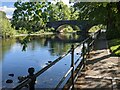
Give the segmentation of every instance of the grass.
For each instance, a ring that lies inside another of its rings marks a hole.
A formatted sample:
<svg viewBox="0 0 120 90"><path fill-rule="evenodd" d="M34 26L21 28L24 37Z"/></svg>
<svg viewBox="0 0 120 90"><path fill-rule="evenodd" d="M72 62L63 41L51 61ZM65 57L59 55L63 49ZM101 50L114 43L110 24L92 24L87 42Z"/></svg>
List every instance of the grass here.
<svg viewBox="0 0 120 90"><path fill-rule="evenodd" d="M114 55L120 56L120 39L112 39L114 40L110 40L108 43L110 50Z"/></svg>

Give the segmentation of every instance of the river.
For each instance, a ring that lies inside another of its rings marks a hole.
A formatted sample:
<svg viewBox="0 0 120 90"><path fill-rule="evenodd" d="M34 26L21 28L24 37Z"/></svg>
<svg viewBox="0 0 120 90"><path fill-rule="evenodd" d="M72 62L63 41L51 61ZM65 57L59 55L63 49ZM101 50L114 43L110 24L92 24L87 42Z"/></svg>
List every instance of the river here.
<svg viewBox="0 0 120 90"><path fill-rule="evenodd" d="M18 76L24 76L28 75L28 71L27 73L28 68L33 67L35 68L35 72L39 71L41 69L50 63L49 62L49 61L53 61L61 55L62 55L68 51L71 47L72 44L76 44L80 43L83 39L82 36L81 36L74 33L72 34L62 34L46 35L34 36L30 37L30 41L27 44L27 46L26 51L22 51L22 47L23 47L20 42L24 37L19 37L12 39L8 39L0 40L0 45L2 42L2 48L0 48L2 52L0 52L0 65L2 68L2 87L5 88L11 88L15 87L18 83ZM70 60L71 59L70 54L69 54L59 62L57 64L50 68L45 72L37 78L36 84L35 87L38 88L54 88L58 83L62 77L67 71L69 68L71 63ZM7 83L5 82L9 79L13 80L13 83ZM9 74L14 74L14 76L9 76ZM74 57L77 58L77 55Z"/></svg>

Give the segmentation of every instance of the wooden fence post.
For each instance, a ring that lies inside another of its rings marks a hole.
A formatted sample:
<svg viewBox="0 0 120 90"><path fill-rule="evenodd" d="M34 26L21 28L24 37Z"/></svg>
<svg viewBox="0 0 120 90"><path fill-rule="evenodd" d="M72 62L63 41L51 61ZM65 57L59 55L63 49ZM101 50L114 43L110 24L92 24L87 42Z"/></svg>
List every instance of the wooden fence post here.
<svg viewBox="0 0 120 90"><path fill-rule="evenodd" d="M36 77L34 77L34 73L35 71L33 67L32 67L28 69L29 76L28 76L31 80L31 82L29 84L29 90L35 90L35 85Z"/></svg>
<svg viewBox="0 0 120 90"><path fill-rule="evenodd" d="M71 50L71 67L73 67L72 71L71 72L72 84L73 85L72 90L74 89L74 45L72 45L71 48L72 52Z"/></svg>

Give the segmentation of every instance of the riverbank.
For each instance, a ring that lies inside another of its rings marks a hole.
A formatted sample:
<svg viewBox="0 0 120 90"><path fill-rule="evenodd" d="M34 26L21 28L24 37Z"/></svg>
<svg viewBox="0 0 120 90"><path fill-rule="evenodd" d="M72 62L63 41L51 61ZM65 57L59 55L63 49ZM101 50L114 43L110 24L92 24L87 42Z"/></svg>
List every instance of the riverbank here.
<svg viewBox="0 0 120 90"><path fill-rule="evenodd" d="M56 34L52 32L45 32L45 33L33 34L22 34L14 35L15 37L24 36L29 36L27 35L33 36L46 35Z"/></svg>

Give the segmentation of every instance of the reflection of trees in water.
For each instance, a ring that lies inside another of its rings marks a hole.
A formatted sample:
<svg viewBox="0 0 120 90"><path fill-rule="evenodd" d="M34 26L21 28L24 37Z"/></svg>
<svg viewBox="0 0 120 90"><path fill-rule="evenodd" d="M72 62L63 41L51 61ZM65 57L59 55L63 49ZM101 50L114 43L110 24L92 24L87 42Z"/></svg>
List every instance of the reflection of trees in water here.
<svg viewBox="0 0 120 90"><path fill-rule="evenodd" d="M2 59L2 49L1 51L2 47L2 39L0 39L0 62Z"/></svg>
<svg viewBox="0 0 120 90"><path fill-rule="evenodd" d="M0 55L0 59L1 61L4 57L4 56L11 48L15 43L17 41L14 39L2 39L1 41L0 39L0 43L2 48L0 48L0 52L1 50Z"/></svg>
<svg viewBox="0 0 120 90"><path fill-rule="evenodd" d="M71 45L69 43L59 42L60 41L56 42L51 41L50 44L50 50L49 50L52 56L53 55L61 55L68 51L68 48L69 50Z"/></svg>
<svg viewBox="0 0 120 90"><path fill-rule="evenodd" d="M76 34L77 33L68 34L70 33L67 34L61 33L56 36L57 37L61 40L70 41L70 40L77 41L81 38L81 36Z"/></svg>
<svg viewBox="0 0 120 90"><path fill-rule="evenodd" d="M30 50L34 50L39 48L37 47L45 48L43 47L48 47L49 49L49 53L50 51L51 55L61 55L65 53L66 51L67 53L67 51L70 47L70 43L74 41L75 40L77 40L81 37L79 35L73 34L57 34L55 35L47 35L37 36L33 36L29 39L31 39L31 41L27 43L29 51Z"/></svg>
<svg viewBox="0 0 120 90"><path fill-rule="evenodd" d="M44 48L44 47L48 47L49 49L49 53L50 51L51 55L61 55L68 51L69 48L70 50L71 44L72 43L75 41L79 41L80 37L80 35L72 34L58 34L54 35L46 35L35 37L33 39L33 36L30 43L32 44L30 44L31 48L28 49L33 50L35 50L35 47L36 45Z"/></svg>
<svg viewBox="0 0 120 90"><path fill-rule="evenodd" d="M51 55L61 55L68 51L69 48L70 50L71 44L72 43L74 42L72 41L76 41L78 40L79 42L80 37L79 35L73 34L57 34L55 35L48 35L34 36L30 37L30 42L27 43L28 47L27 47L28 49L26 50L30 50L33 51L37 49L38 49L38 47L44 48L47 47L49 48L49 53L50 51ZM19 44L24 37L18 37L16 41L16 39L8 39L0 40L0 44L2 44L0 50L1 51L0 54L0 60L2 60L6 52L7 53L15 43L17 40L17 44L19 41ZM22 48L21 46L21 50L22 52Z"/></svg>
<svg viewBox="0 0 120 90"><path fill-rule="evenodd" d="M75 41L79 41L80 37L80 35L72 34L58 34L56 35L52 38L47 38L46 41L48 43L50 44L48 44L50 48L49 53L50 51L51 55L61 55L68 51L70 49L71 45L71 43L73 43Z"/></svg>
<svg viewBox="0 0 120 90"><path fill-rule="evenodd" d="M33 51L37 49L39 47L43 47L47 46L47 41L46 41L48 37L52 36L51 35L47 36L49 35L43 35L39 36L29 36L29 40L31 40L26 43L27 45L27 50ZM17 37L17 42L21 43L24 38L27 38L25 37Z"/></svg>

